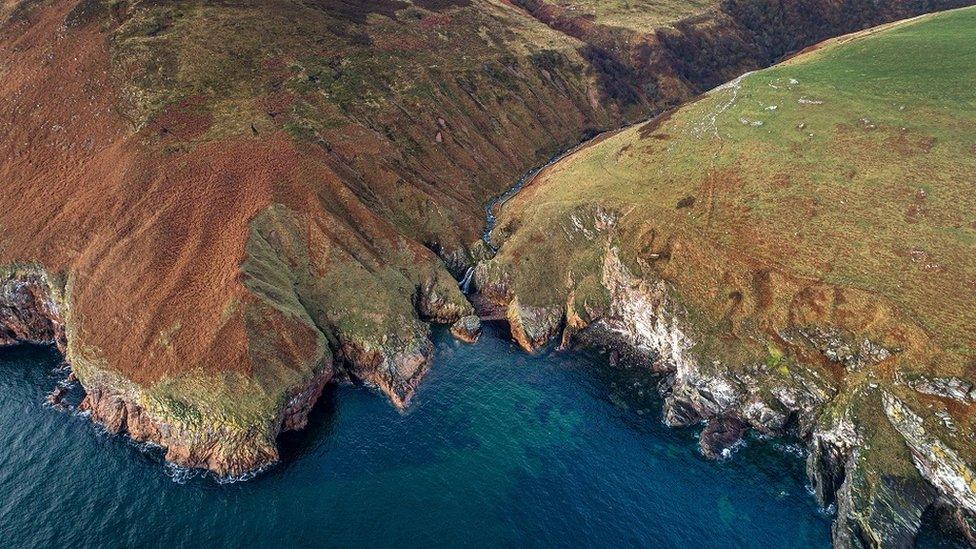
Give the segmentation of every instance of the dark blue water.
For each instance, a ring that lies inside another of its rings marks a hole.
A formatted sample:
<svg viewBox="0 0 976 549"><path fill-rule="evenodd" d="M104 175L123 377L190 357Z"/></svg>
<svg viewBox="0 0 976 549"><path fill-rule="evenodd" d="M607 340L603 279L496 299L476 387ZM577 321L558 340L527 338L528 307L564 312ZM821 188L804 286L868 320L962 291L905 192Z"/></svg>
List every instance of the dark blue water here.
<svg viewBox="0 0 976 549"><path fill-rule="evenodd" d="M600 357L565 353L533 358L520 352L493 326L474 347L462 345L437 332L437 362L406 415L398 413L381 397L363 388L344 386L328 392L305 431L282 439L283 462L251 481L222 485L206 477L179 475L163 466L157 451L142 449L121 437L109 436L85 419L44 406L44 395L63 374L52 371L60 359L53 350L23 347L0 352L0 546L155 545L404 546L502 545L519 546L808 547L829 544L829 518L819 511L805 489L802 460L787 443L752 441L727 462L708 462L698 454L694 430L670 430L662 425L651 378L608 368Z"/></svg>

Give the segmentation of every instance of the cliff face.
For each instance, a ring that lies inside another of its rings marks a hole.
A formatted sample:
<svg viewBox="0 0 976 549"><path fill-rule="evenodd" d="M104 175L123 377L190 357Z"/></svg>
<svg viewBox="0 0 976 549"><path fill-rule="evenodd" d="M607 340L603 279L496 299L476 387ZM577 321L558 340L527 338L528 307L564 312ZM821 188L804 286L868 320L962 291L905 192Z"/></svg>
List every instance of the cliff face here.
<svg viewBox="0 0 976 549"><path fill-rule="evenodd" d="M485 252L478 243L485 204L525 171L592 130L611 128L680 102L729 74L764 64L796 45L861 24L955 4L902 2L843 5L851 19L821 18L826 2L786 11L798 30L762 22L762 2L714 6L690 20L641 29L599 24L575 28L543 14L546 6L500 2L303 2L286 0L125 2L24 0L3 3L0 14L0 133L0 202L17 205L0 212L0 264L4 265L0 310L0 345L21 341L52 342L62 348L88 395L84 407L111 429L163 445L171 461L233 475L275 460L278 431L300 427L323 386L337 374L370 384L404 407L430 365L429 322L455 323L473 311L453 280ZM535 311L545 329L525 334L523 345L532 348L553 335L560 315L550 307ZM738 61L711 57L728 48ZM584 306L573 320L582 326L588 316ZM477 333L469 318L463 334Z"/></svg>
<svg viewBox="0 0 976 549"><path fill-rule="evenodd" d="M905 389L887 386L872 373L861 381L839 380L830 371L854 355L839 356L824 348L818 361L829 365L825 368L790 361L725 364L718 360L708 362L695 352L697 329L675 297L675 287L661 279L634 276L622 262L615 246L606 250L600 282L609 294L605 305L590 306L586 322L573 312L580 304L570 292L564 315L540 316L521 307L515 297L507 304L513 338L531 352L545 345L562 330L563 346L597 346L640 357L632 363L664 375L658 389L664 400L663 419L671 427L703 426L700 442L703 455L713 458L727 456L749 430L768 437L797 436L808 443L807 472L816 499L822 506L836 508L837 518L832 532L835 547L912 547L926 513L935 512L928 520L943 520L943 529L972 540L974 533L976 485L971 458L964 458L952 445L963 442L966 454L971 455L970 441L960 441L954 431L947 440L893 394ZM833 339L830 347L850 347L850 342ZM803 334L790 345L810 345ZM888 422L877 418L878 409L883 410ZM535 339L530 334L553 334ZM478 281L489 286L491 278ZM863 348L880 349L864 343Z"/></svg>
<svg viewBox="0 0 976 549"><path fill-rule="evenodd" d="M65 303L63 286L59 281L53 280L39 267L25 264L23 265L12 265L0 270L0 346L17 344L23 342L38 344L54 344L64 352L67 341L63 311Z"/></svg>
<svg viewBox="0 0 976 549"><path fill-rule="evenodd" d="M840 547L911 546L924 520L938 520L971 541L976 513L973 376L976 367L974 319L973 202L964 196L974 166L972 92L971 35L976 27L976 11L966 9L845 36L777 66L740 77L667 115L598 140L549 167L502 209L493 239L500 252L476 268L475 287L508 312L513 338L532 351L561 336L562 345L608 346L635 365L662 373L663 419L673 427L703 424L701 447L705 456L724 456L750 429L763 436L797 435L808 445L807 471L818 502L837 510L833 541Z"/></svg>

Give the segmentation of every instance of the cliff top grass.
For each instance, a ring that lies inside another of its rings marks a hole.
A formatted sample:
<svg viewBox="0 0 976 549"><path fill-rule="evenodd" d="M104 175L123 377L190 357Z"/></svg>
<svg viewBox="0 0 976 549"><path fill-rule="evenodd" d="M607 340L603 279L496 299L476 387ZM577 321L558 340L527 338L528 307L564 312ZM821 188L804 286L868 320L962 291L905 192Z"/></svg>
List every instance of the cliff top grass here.
<svg viewBox="0 0 976 549"><path fill-rule="evenodd" d="M930 16L831 41L775 67L747 75L674 112L600 140L551 167L503 209L496 237L507 238L497 261L513 265L515 291L526 304L562 303L566 281L594 272L599 261L588 251L606 241L582 235L588 224L579 211L597 206L620 217L610 235L634 273L654 273L673 283L712 352L727 357L736 348L752 349L745 354L760 358L784 326L807 323L837 326L910 351L900 355L899 368L967 377L976 363L976 206L976 86L976 10L964 9Z"/></svg>

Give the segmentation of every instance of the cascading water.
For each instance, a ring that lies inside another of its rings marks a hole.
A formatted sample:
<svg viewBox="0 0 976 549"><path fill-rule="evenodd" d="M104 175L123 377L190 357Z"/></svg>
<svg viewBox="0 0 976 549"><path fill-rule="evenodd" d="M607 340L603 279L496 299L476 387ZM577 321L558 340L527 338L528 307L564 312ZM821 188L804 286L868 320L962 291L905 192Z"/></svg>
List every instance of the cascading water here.
<svg viewBox="0 0 976 549"><path fill-rule="evenodd" d="M474 267L468 267L468 268L459 284L459 286L463 294L470 294L470 285L473 277L474 271Z"/></svg>

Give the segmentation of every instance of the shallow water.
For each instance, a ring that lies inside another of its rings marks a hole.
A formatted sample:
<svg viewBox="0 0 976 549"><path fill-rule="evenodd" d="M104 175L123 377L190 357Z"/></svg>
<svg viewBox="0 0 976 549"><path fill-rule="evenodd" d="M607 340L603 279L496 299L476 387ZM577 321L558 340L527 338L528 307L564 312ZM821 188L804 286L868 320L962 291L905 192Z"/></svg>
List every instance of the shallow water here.
<svg viewBox="0 0 976 549"><path fill-rule="evenodd" d="M493 325L475 346L463 345L436 331L437 361L406 414L399 414L380 396L360 387L344 386L328 391L305 431L281 438L283 461L250 481L221 485L207 477L172 471L163 465L158 451L139 447L122 437L108 435L84 418L44 406L44 396L63 374L52 371L60 359L53 349L22 347L0 353L0 546L141 545L418 546L489 545L526 546L643 545L667 547L827 547L830 517L818 510L806 488L799 448L785 441L751 441L729 461L708 462L697 453L696 429L671 430L662 425L652 378L607 367L602 357L561 352L533 358L522 353Z"/></svg>

